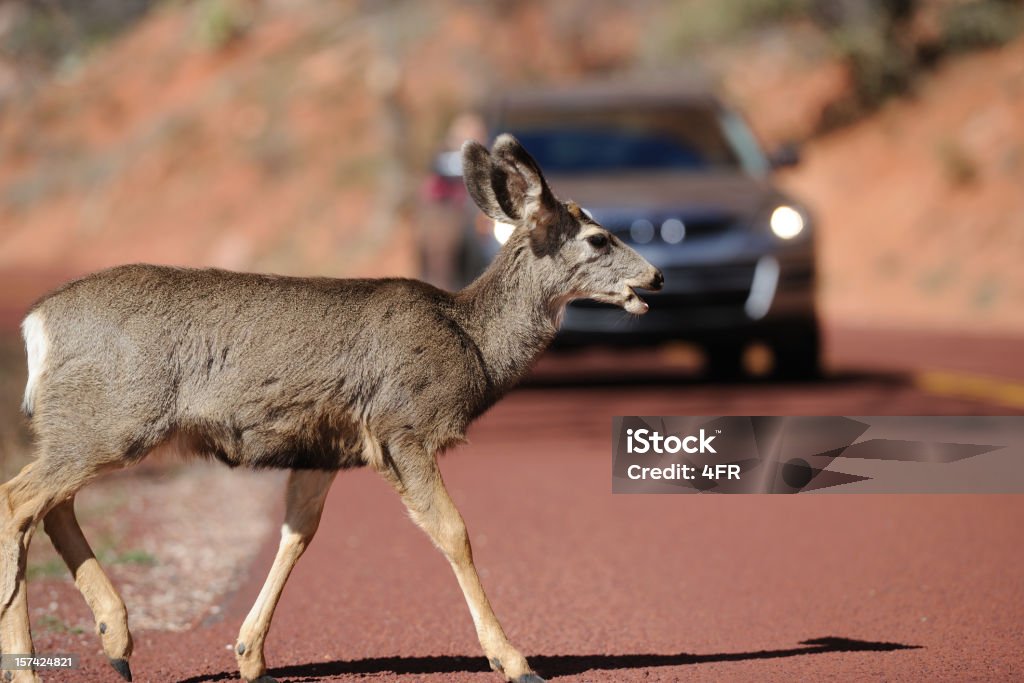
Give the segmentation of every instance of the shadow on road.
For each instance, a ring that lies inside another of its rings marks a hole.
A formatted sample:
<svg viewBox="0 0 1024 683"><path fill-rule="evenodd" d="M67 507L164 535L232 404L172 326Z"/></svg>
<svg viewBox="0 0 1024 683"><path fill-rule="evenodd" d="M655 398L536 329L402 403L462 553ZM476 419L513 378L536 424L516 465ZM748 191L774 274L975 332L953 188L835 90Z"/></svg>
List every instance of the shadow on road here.
<svg viewBox="0 0 1024 683"><path fill-rule="evenodd" d="M838 637L824 637L803 641L800 647L749 652L702 654L681 653L675 654L571 655L537 655L527 658L538 673L548 678L574 675L594 670L621 670L777 658L805 655L847 652L885 652L899 650L918 649L922 646L885 642L874 642ZM421 657L384 657L302 664L276 668L268 672L272 676L285 679L314 681L333 676L389 673L402 675L488 672L489 668L483 656L425 656ZM178 683L203 683L222 680L234 680L238 674L234 671L188 678Z"/></svg>

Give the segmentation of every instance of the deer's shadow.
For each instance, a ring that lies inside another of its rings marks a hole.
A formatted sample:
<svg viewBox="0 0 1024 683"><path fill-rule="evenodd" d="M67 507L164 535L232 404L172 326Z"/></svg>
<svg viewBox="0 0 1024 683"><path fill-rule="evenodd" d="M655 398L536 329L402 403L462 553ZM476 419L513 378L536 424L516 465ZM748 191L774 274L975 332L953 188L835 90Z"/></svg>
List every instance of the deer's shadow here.
<svg viewBox="0 0 1024 683"><path fill-rule="evenodd" d="M578 674L593 670L621 670L775 658L843 652L885 652L899 650L917 649L921 646L887 642L875 642L830 636L801 641L801 647L746 652L703 654L682 653L672 654L570 655L535 655L528 658L533 668L541 675L549 679ZM489 668L483 656L439 656L399 657L368 658L348 661L340 660L278 667L267 672L272 676L293 681L316 681L333 676L389 673L411 675L488 672ZM236 678L237 674L233 671L184 679L178 683L205 683Z"/></svg>

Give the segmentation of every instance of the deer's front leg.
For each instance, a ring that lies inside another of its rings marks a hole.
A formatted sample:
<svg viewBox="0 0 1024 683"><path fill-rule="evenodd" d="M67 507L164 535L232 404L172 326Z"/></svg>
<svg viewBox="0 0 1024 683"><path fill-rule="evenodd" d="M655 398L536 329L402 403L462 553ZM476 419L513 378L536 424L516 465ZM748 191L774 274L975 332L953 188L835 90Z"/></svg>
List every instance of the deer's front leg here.
<svg viewBox="0 0 1024 683"><path fill-rule="evenodd" d="M473 562L472 551L464 521L447 492L433 456L426 456L429 460L429 467L403 469L401 480L396 475L391 479L407 507L413 520L424 530L449 561L466 599L481 645L492 668L502 673L507 680L517 683L544 683L543 679L533 673L523 655L510 644L493 611L485 594Z"/></svg>
<svg viewBox="0 0 1024 683"><path fill-rule="evenodd" d="M274 611L291 570L312 539L318 527L325 499L337 472L314 470L295 470L290 473L286 496L286 512L279 548L268 577L256 601L242 625L236 645L236 655L241 676L249 682L273 683L274 679L266 674L266 666L263 651L264 643Z"/></svg>

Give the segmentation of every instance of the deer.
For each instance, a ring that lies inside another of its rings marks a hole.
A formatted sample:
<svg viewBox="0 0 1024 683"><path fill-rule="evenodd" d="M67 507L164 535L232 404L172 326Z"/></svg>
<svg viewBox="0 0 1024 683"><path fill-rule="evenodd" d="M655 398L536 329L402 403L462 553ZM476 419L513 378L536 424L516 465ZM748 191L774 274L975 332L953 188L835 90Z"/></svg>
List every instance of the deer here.
<svg viewBox="0 0 1024 683"><path fill-rule="evenodd" d="M367 465L393 485L415 523L423 529L450 564L468 606L483 653L492 669L514 683L544 683L504 632L489 603L476 570L466 525L445 487L436 459L463 439L468 426L520 381L555 337L566 304L586 297L640 315L649 309L636 290L660 290L664 275L600 224L577 203L556 198L536 161L511 134L498 135L491 150L471 139L462 146L463 177L469 196L486 216L515 228L485 272L455 294L414 279L305 278L138 264L117 266L68 283L35 303L22 323L28 369L23 409L33 429L35 458L0 488L0 639L4 653L33 653L26 589L26 555L34 529L40 520L92 612L105 656L124 680L133 680L129 662L133 647L125 603L98 562L75 518L75 493L100 474L130 466L159 451L213 458L233 467L289 469L279 547L265 583L239 631L234 651L241 678L250 683L272 683L262 649L287 577L318 529L327 493L338 472ZM6 671L8 681L38 682L35 670Z"/></svg>

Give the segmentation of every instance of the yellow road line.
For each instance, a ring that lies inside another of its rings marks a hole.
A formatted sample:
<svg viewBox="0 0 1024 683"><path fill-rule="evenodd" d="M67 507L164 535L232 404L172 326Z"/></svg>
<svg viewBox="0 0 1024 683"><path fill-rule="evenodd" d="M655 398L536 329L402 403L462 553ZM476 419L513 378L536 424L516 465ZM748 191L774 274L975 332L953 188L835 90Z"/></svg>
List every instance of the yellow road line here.
<svg viewBox="0 0 1024 683"><path fill-rule="evenodd" d="M926 371L915 375L915 386L929 393L949 397L971 399L1018 409L1024 409L1024 382L1020 382L987 376L945 371Z"/></svg>

